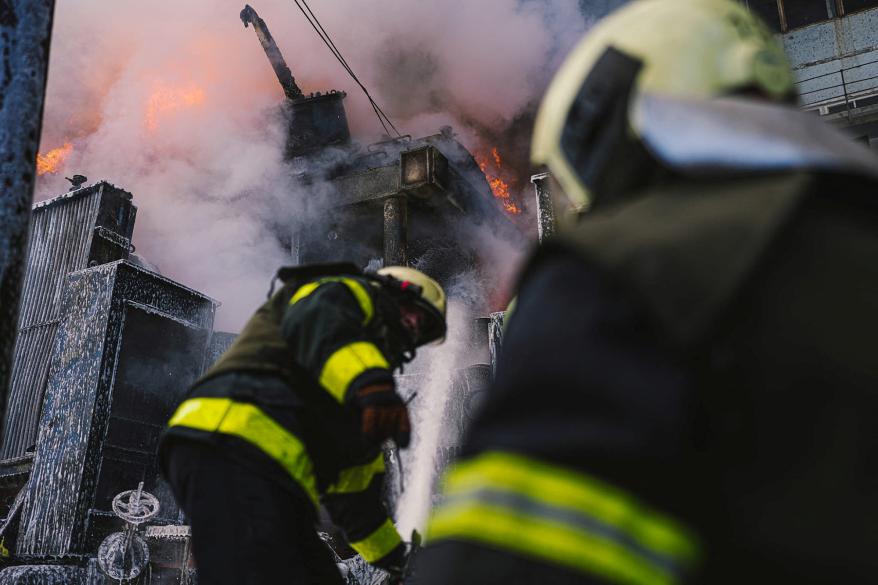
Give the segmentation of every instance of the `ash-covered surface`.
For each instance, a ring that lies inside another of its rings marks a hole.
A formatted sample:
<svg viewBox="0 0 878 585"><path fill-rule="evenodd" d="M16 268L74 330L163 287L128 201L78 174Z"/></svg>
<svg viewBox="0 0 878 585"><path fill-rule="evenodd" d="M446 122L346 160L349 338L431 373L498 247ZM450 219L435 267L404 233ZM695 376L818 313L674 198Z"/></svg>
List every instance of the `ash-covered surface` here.
<svg viewBox="0 0 878 585"><path fill-rule="evenodd" d="M0 571L0 585L119 585L118 581L110 579L102 573L95 559L87 559L85 566L73 565L47 565L33 564L8 567ZM142 577L126 583L130 585L159 585L158 581L151 581L151 576L148 572ZM194 578L184 585L196 585Z"/></svg>
<svg viewBox="0 0 878 585"><path fill-rule="evenodd" d="M541 243L554 234L556 230L556 215L552 198L549 175L547 172L531 176L531 181L534 185L537 210L537 223L538 239Z"/></svg>
<svg viewBox="0 0 878 585"><path fill-rule="evenodd" d="M3 459L21 457L35 441L50 357L63 308L61 301L62 290L68 273L108 261L123 259L128 256L136 209L131 202L132 195L104 181L34 205L26 275L24 281L18 327L20 331L15 351L7 414L3 426L3 445L0 455Z"/></svg>
<svg viewBox="0 0 878 585"><path fill-rule="evenodd" d="M52 565L22 565L24 566L9 567L0 572L0 585L96 585L102 581L89 583L87 570L79 567Z"/></svg>
<svg viewBox="0 0 878 585"><path fill-rule="evenodd" d="M194 570L189 567L192 562L191 545L191 530L189 526L181 525L165 525L161 526L147 526L142 533L150 550L150 578L149 585L161 585L165 584L184 585L194 585L193 576Z"/></svg>
<svg viewBox="0 0 878 585"><path fill-rule="evenodd" d="M115 493L137 486L135 476L146 478L146 488L160 497L167 513L176 514L173 501L156 482L154 450L158 434L191 381L200 373L216 304L200 294L126 262L121 261L70 274L62 302L65 307L52 360L34 464L17 545L17 554L37 556L93 553L92 545L116 525L109 511L109 501ZM161 348L181 349L180 340L195 343L184 355L171 359ZM162 322L172 327L162 330L148 327ZM129 329L136 318L141 329ZM155 337L156 330L170 334Z"/></svg>
<svg viewBox="0 0 878 585"><path fill-rule="evenodd" d="M62 300L67 308L65 320L58 333L55 359L52 365L40 427L40 434L21 524L17 554L38 555L63 554L71 550L74 528L87 511L88 503L81 498L80 487L83 482L86 468L93 467L97 462L94 457L86 458L91 428L98 413L96 390L99 385L108 382L101 369L115 272L102 267L71 277Z"/></svg>
<svg viewBox="0 0 878 585"><path fill-rule="evenodd" d="M488 331L489 335L489 348L491 361L492 371L496 372L497 362L502 346L505 319L506 315L505 311L495 312L490 314L490 319Z"/></svg>

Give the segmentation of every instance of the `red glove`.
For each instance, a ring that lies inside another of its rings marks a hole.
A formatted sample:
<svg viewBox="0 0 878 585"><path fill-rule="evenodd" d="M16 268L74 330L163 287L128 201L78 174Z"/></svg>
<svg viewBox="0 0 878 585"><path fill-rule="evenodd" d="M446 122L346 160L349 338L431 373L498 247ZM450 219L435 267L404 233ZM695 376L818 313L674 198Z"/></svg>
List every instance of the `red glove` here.
<svg viewBox="0 0 878 585"><path fill-rule="evenodd" d="M406 406L396 392L393 384L386 383L363 386L355 392L354 400L361 411L361 428L364 435L376 443L380 443L389 438L393 439L399 448L406 448L410 441L411 428Z"/></svg>

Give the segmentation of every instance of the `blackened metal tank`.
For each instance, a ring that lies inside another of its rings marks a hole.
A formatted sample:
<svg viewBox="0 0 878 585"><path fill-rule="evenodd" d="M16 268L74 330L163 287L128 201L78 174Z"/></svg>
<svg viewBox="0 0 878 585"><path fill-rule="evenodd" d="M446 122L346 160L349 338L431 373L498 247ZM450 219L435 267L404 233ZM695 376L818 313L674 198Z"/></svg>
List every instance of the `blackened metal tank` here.
<svg viewBox="0 0 878 585"><path fill-rule="evenodd" d="M344 92L332 90L326 93L318 92L302 98L288 101L290 116L287 146L287 154L289 158L305 155L312 151L329 146L342 146L350 143L350 132L343 101L346 96Z"/></svg>

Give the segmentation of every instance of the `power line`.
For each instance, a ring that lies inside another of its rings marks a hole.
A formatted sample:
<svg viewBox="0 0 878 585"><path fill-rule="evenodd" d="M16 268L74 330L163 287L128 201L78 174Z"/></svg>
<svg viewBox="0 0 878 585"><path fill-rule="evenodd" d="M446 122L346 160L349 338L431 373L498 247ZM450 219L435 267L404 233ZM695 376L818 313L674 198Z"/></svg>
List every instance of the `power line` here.
<svg viewBox="0 0 878 585"><path fill-rule="evenodd" d="M387 115L372 97L368 90L355 74L337 47L308 4L306 0L293 0L306 19L333 55L364 93L383 128L386 134L390 135L389 125L399 138L403 136Z"/></svg>

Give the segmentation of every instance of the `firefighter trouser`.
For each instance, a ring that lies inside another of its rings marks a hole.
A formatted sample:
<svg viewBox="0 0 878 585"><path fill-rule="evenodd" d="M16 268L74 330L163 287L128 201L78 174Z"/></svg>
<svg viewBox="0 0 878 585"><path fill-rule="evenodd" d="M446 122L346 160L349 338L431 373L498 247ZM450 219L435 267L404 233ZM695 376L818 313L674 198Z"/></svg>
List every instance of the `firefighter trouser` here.
<svg viewBox="0 0 878 585"><path fill-rule="evenodd" d="M167 476L177 501L188 516L192 529L192 548L198 572L199 585L237 585L298 584L344 585L328 548L317 535L313 525L313 514L306 499L297 498L277 482L259 475L221 454L213 446L183 439L176 439L167 449Z"/></svg>

